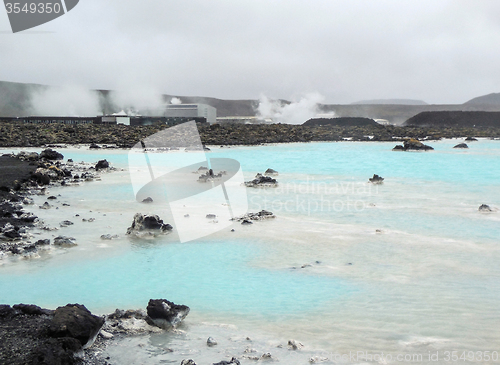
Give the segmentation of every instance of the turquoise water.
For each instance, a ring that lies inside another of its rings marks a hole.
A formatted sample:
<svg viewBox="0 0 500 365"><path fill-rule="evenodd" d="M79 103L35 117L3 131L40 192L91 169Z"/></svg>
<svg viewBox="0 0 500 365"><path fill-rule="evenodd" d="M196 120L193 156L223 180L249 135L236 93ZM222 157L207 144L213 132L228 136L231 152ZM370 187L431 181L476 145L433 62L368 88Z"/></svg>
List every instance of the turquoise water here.
<svg viewBox="0 0 500 365"><path fill-rule="evenodd" d="M227 312L244 315L279 316L288 317L300 312L302 308L320 305L317 298L324 302L353 291L351 287L337 279L325 277L313 277L296 271L255 269L248 267L248 261L258 253L247 243L231 241L222 243L209 241L192 244L133 243L129 252L112 258L98 259L78 264L62 262L56 265L42 265L22 274L0 277L3 303L34 302L53 307L69 302L85 303L92 308L108 308L112 305L118 308L140 308L151 298L167 298L177 303L189 303L193 311Z"/></svg>
<svg viewBox="0 0 500 365"><path fill-rule="evenodd" d="M58 203L68 202L72 206L39 213L50 226L72 216L76 224L54 233L38 232L42 235L71 235L77 238L79 247L66 250L54 250L38 259L14 261L0 259L0 303L28 302L52 308L70 302L81 302L96 313L106 313L118 308L144 308L150 298L166 298L193 308L187 322L193 324L209 320L265 332L276 338L298 338L311 347L340 352L353 350L427 353L432 350L494 350L500 348L498 309L500 302L500 211L484 214L477 211L481 203L500 208L500 142L486 140L470 143L468 151L452 149L460 140L429 142L436 150L429 152L392 152L393 143L312 143L249 147L213 148L207 157L235 159L240 162L246 181L269 167L279 171L277 189L247 189L250 212L268 208L278 216L274 221L257 222L252 226L233 225L235 232L225 229L210 236L180 245L175 234L149 241L132 240L124 235L135 213L147 209L154 213L154 205L146 207L136 202L127 169L127 151L73 149L61 150L66 158L90 162L105 158L121 170L104 175L102 180L75 187L52 189L51 194L62 194ZM385 177L384 185L374 186L366 182L374 173ZM104 242L98 237L107 233L120 235L120 239ZM96 217L91 225L79 221L81 217ZM37 204L43 204L45 197L36 197Z"/></svg>

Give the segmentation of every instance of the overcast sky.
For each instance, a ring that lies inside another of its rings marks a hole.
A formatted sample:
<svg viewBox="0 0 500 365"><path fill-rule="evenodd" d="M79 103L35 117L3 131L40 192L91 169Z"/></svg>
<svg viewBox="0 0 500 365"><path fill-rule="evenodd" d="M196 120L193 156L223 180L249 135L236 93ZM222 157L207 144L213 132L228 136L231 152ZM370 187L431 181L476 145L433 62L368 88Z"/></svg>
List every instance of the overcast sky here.
<svg viewBox="0 0 500 365"><path fill-rule="evenodd" d="M296 99L307 93L320 93L326 103L348 103L368 99L395 98L419 99L431 103L462 103L474 97L500 91L500 1L494 0L391 0L339 0L335 1L301 0L80 0L79 4L67 14L51 22L21 33L12 34L6 12L0 9L0 80L58 85L74 85L95 89L137 89L146 92L156 91L175 95L208 96L226 99L256 99L263 94L271 98Z"/></svg>

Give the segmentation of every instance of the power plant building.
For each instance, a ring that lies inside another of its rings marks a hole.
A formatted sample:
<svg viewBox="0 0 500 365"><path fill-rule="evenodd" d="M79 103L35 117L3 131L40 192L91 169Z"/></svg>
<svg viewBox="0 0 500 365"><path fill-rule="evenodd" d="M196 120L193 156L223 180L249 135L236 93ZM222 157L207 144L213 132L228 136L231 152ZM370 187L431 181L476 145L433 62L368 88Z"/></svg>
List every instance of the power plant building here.
<svg viewBox="0 0 500 365"><path fill-rule="evenodd" d="M205 118L208 123L212 124L216 123L216 108L205 104L167 104L165 111L165 116L168 117L196 118L201 117Z"/></svg>

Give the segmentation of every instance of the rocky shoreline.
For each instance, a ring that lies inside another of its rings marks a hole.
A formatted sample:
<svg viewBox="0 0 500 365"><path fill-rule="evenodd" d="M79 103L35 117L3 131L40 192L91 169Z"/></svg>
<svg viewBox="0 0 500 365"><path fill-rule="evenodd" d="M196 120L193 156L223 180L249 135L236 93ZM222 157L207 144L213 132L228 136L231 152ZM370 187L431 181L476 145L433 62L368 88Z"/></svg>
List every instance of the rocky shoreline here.
<svg viewBox="0 0 500 365"><path fill-rule="evenodd" d="M323 125L300 125L278 124L264 125L198 124L202 143L210 145L258 145L266 143L310 142L333 141L399 141L405 138L413 138L421 140L438 140L444 138L460 138L470 136L486 138L500 138L500 127L426 127L379 125L349 126ZM130 148L145 138L168 127L164 125L138 126L86 124L79 125L49 124L27 124L19 122L1 122L0 127L0 147L37 147L58 144L74 145L79 144L93 144L95 148L104 145L122 148Z"/></svg>
<svg viewBox="0 0 500 365"><path fill-rule="evenodd" d="M123 336L156 333L172 330L188 315L190 308L184 305L177 305L165 299L150 299L146 310L117 310L111 314L103 316L94 315L82 304L68 304L53 310L41 308L35 305L18 304L13 306L5 305L0 305L0 363L12 365L81 365L85 364L94 365L108 365L109 358L104 358L102 352L108 341L117 336Z"/></svg>
<svg viewBox="0 0 500 365"><path fill-rule="evenodd" d="M33 305L20 304L12 305L0 305L0 364L16 365L111 365L120 364L124 357L123 350L143 354L136 357L137 363L171 363L183 365L209 364L218 365L239 365L243 363L264 361L269 362L277 362L292 357L301 356L305 362L314 363L328 361L323 352L312 348L303 350L305 346L301 342L291 339L287 341L272 338L259 338L262 333L252 333L250 338L247 333L235 332L236 327L223 324L202 324L205 328L200 332L196 325L186 324L184 320L191 310L188 306L175 304L165 299L150 299L146 309L128 310L116 309L113 313L104 315L94 315L82 304L68 304L52 310ZM158 338L169 339L158 348L157 342ZM136 350L129 346L137 346Z"/></svg>
<svg viewBox="0 0 500 365"><path fill-rule="evenodd" d="M2 173L0 177L0 260L10 256L26 256L37 255L38 251L52 245L64 247L76 245L71 237L56 237L52 244L49 239L35 241L30 233L30 229L36 226L43 228L43 221L38 218L34 211L41 209L49 209L53 206L48 202L58 198L49 195L46 202L37 208L31 196L48 194L47 188L57 186L71 186L78 185L85 181L91 181L99 179L98 172L112 171L113 169L105 159L94 164L76 163L71 160L64 161L64 156L60 153L49 148L39 154L35 152L21 152L17 154L7 154L0 157L0 166ZM61 226L74 224L69 221L63 221Z"/></svg>

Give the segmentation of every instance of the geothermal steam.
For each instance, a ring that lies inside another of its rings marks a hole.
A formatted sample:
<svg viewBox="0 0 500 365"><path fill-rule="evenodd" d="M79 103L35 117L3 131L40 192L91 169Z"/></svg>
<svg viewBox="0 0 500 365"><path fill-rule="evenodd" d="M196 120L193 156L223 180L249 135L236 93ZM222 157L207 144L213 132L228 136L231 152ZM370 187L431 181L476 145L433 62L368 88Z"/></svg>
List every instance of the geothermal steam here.
<svg viewBox="0 0 500 365"><path fill-rule="evenodd" d="M297 124L301 124L311 118L315 117L320 111L319 105L324 99L324 97L318 93L312 93L302 96L299 101L294 101L288 104L282 103L279 101L269 99L266 95L261 95L259 101L259 105L257 109L257 116L262 119L272 118L275 123Z"/></svg>
<svg viewBox="0 0 500 365"><path fill-rule="evenodd" d="M31 98L32 115L39 116L84 116L88 117L100 114L99 97L95 91L90 91L81 87L68 85L60 87L49 87L43 90L39 90L32 93Z"/></svg>

